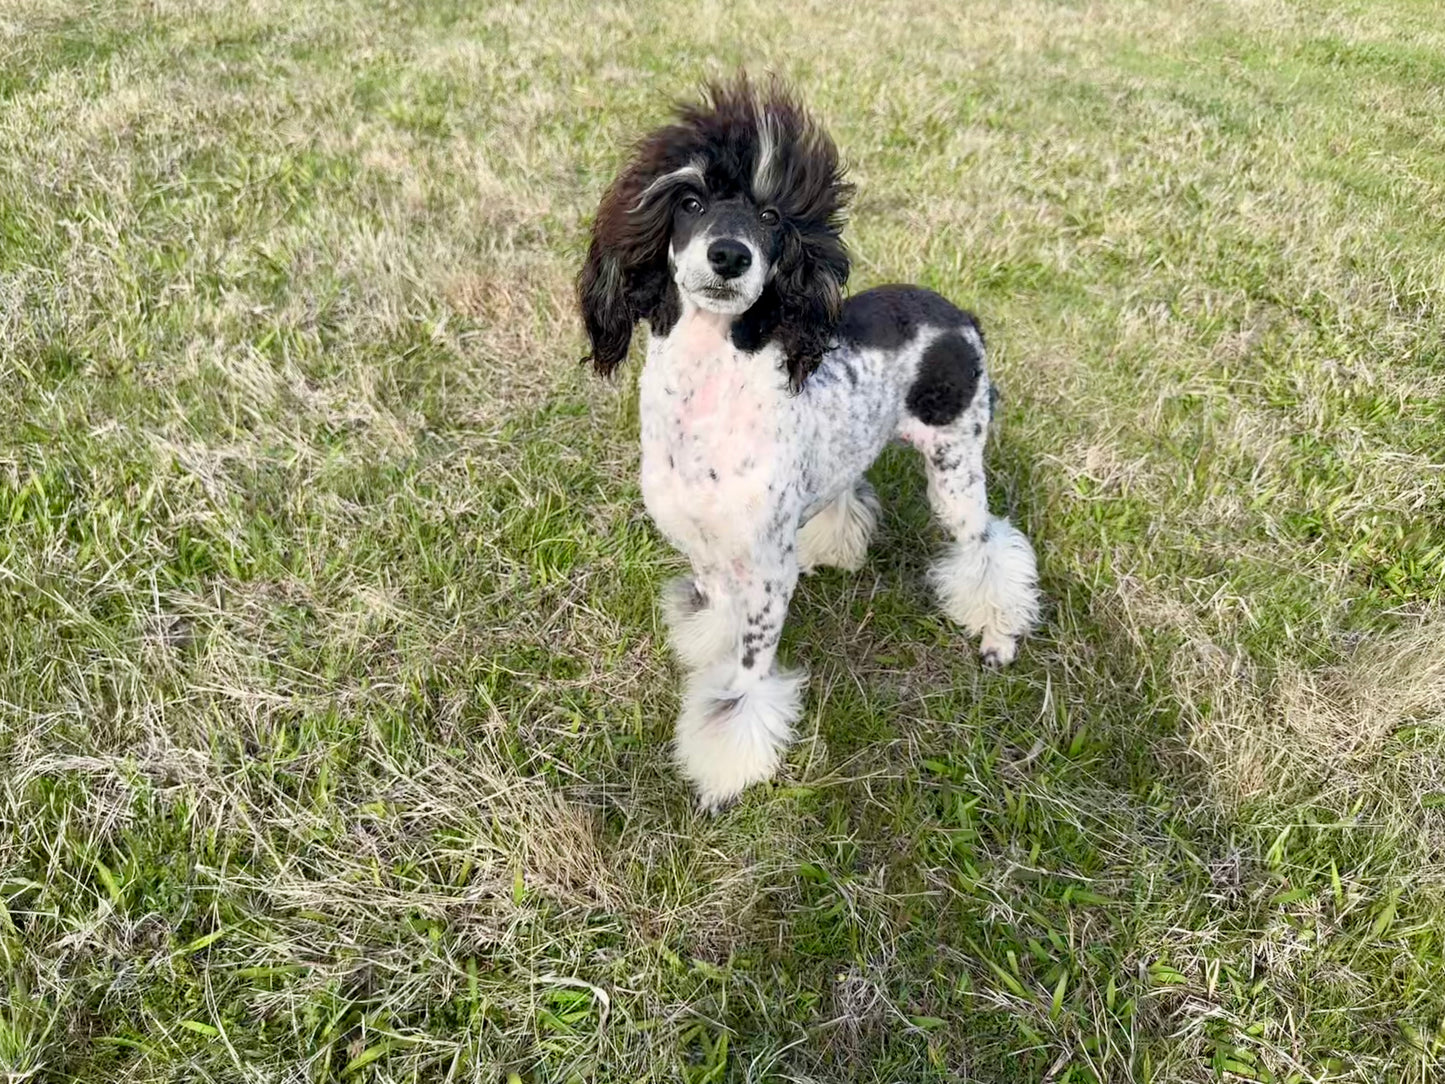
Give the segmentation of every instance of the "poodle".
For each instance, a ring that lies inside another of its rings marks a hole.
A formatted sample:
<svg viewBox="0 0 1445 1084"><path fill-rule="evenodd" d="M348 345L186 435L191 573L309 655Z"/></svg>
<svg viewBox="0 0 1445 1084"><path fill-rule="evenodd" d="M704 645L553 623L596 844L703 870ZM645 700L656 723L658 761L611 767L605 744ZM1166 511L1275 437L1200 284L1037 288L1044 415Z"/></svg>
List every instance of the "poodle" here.
<svg viewBox="0 0 1445 1084"><path fill-rule="evenodd" d="M923 454L930 504L952 541L933 563L929 579L944 613L978 639L983 661L1000 666L1014 659L1019 639L1037 622L1040 607L1035 552L1021 531L986 507L984 449L995 397L985 366L985 340L975 317L927 288L891 284L843 298L850 262L841 235L848 185L832 140L779 82L760 88L743 78L709 87L705 101L678 106L676 121L643 138L601 200L577 288L595 371L610 376L625 358L635 326L645 320L650 330L640 381L641 491L656 528L691 562L692 575L667 584L661 602L673 649L687 673L674 738L677 761L704 809L715 811L776 771L802 709L805 675L778 665L775 653L798 575L819 567L861 568L880 504L864 473L890 439L900 439Z"/></svg>

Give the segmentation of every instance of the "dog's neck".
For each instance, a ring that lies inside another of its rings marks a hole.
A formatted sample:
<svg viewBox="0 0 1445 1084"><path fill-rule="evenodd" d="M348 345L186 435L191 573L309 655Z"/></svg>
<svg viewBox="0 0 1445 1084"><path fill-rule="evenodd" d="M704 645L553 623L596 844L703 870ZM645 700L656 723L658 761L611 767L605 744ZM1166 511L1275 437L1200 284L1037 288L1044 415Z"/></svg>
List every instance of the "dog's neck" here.
<svg viewBox="0 0 1445 1084"><path fill-rule="evenodd" d="M666 333L652 336L645 369L649 376L660 380L662 385L675 392L699 391L717 384L704 397L733 393L744 388L772 391L785 385L785 376L778 353L767 344L749 349L739 343L738 329L746 322L747 315L720 314L703 308L684 297L680 299L679 312L676 321Z"/></svg>
<svg viewBox="0 0 1445 1084"><path fill-rule="evenodd" d="M653 333L674 342L683 333L701 346L700 336L718 336L743 353L754 354L764 350L777 333L780 317L777 294L770 286L747 312L735 315L715 313L702 307L672 286L667 301L651 319Z"/></svg>
<svg viewBox="0 0 1445 1084"><path fill-rule="evenodd" d="M669 338L676 344L676 348L694 356L715 352L721 347L730 342L732 326L736 316L716 313L702 308L684 297L681 315Z"/></svg>

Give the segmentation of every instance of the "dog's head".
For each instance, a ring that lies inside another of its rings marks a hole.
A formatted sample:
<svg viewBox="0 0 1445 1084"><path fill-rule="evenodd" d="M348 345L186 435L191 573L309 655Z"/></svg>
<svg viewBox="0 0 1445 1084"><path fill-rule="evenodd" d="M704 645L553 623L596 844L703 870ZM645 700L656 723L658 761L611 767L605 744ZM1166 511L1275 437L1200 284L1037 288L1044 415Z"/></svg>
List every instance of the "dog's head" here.
<svg viewBox="0 0 1445 1084"><path fill-rule="evenodd" d="M734 83L709 86L706 102L679 106L677 122L651 133L638 144L629 163L608 189L596 214L587 259L578 280L579 298L597 371L609 375L625 357L635 322L649 319L655 333L667 333L685 300L700 309L735 317L734 342L754 350L777 338L792 382L798 388L819 362L838 318L849 262L840 235L843 209L848 193L833 142L776 81L759 91L741 76Z"/></svg>

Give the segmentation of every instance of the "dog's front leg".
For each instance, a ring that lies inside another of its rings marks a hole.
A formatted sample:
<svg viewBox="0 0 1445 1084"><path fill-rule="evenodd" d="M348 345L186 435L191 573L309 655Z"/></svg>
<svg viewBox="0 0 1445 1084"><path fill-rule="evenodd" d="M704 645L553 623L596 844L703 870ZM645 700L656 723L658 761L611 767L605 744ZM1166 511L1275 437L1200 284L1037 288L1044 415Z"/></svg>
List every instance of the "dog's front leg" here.
<svg viewBox="0 0 1445 1084"><path fill-rule="evenodd" d="M798 575L795 542L791 537L745 567L736 566L714 586L708 587L709 605L733 617L733 633L715 659L695 668L688 676L674 744L682 773L696 786L701 807L713 811L732 801L747 785L772 777L793 734L793 724L800 715L806 676L800 671L785 671L776 666L776 651Z"/></svg>

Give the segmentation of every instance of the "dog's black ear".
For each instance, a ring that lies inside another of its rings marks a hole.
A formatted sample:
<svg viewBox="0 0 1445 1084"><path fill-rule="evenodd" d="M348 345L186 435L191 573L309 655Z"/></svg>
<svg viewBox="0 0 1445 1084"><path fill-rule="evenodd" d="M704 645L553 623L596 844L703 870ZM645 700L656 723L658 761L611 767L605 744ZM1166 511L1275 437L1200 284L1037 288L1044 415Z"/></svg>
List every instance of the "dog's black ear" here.
<svg viewBox="0 0 1445 1084"><path fill-rule="evenodd" d="M675 203L689 184L702 185L704 172L696 157L696 137L678 125L660 128L638 143L630 162L609 187L595 215L587 258L578 278L578 298L591 346L590 360L599 374L610 375L626 356L633 328L639 320L650 320L656 332L666 332L675 318L676 298L668 266L667 251Z"/></svg>
<svg viewBox="0 0 1445 1084"><path fill-rule="evenodd" d="M784 349L790 382L794 390L799 390L819 364L831 341L841 313L844 287L849 273L849 261L845 245L833 229L812 229L788 240L779 263L774 283L780 299L779 338Z"/></svg>
<svg viewBox="0 0 1445 1084"><path fill-rule="evenodd" d="M604 249L594 233L585 262L578 278L578 299L591 348L590 359L596 372L604 376L610 375L627 355L633 328L637 320L628 299L623 268L617 255Z"/></svg>

